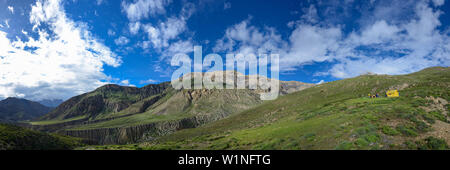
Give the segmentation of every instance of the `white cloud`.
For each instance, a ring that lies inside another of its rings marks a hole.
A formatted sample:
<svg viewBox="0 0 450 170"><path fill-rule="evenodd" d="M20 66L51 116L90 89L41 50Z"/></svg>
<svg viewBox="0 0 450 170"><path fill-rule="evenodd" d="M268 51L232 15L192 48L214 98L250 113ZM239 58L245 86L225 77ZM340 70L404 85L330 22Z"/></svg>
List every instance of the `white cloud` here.
<svg viewBox="0 0 450 170"><path fill-rule="evenodd" d="M13 13L14 13L14 8L11 6L9 6L7 7L10 12Z"/></svg>
<svg viewBox="0 0 450 170"><path fill-rule="evenodd" d="M194 51L193 50L194 45L193 45L191 40L179 40L179 41L172 43L168 49L163 52L163 55L172 56L173 56L178 53L184 53L186 54Z"/></svg>
<svg viewBox="0 0 450 170"><path fill-rule="evenodd" d="M315 84L322 84L326 82L323 80L321 80L317 83Z"/></svg>
<svg viewBox="0 0 450 170"><path fill-rule="evenodd" d="M105 1L101 0L96 0L96 4L98 5L100 5Z"/></svg>
<svg viewBox="0 0 450 170"><path fill-rule="evenodd" d="M316 19L316 9L312 7L308 8L300 20L288 22L288 26L294 29L288 36L288 40L281 39L279 34L273 29L261 29L250 25L249 19L228 28L222 38L217 40L214 48L215 52L254 53L269 51L277 51L280 55L280 68L282 72L295 70L303 65L326 62L335 63L330 69L324 72L315 73L314 76L325 76L329 75L339 78L353 77L368 72L380 74L404 74L414 72L427 67L440 65L450 66L450 40L446 31L442 32L437 28L442 25L439 20L442 11L430 7L429 1L420 1L413 5L409 4L405 5L414 7L400 10L410 10L411 15L400 15L394 10L382 10L396 14L376 15L363 24L361 28L345 34L343 30L344 26L325 23Z"/></svg>
<svg viewBox="0 0 450 170"><path fill-rule="evenodd" d="M310 5L309 8L307 8L303 9L304 14L305 13L301 18L308 22L313 23L317 23L319 19L317 12L317 10L315 6L314 5Z"/></svg>
<svg viewBox="0 0 450 170"><path fill-rule="evenodd" d="M343 78L356 76L367 72L371 72L379 74L404 74L418 71L424 68L432 66L442 65L446 66L450 65L450 50L449 45L450 41L448 35L440 32L437 28L440 24L439 18L441 11L435 11L424 2L420 2L415 5L414 12L415 16L408 19L407 22L394 22L395 24L388 24L383 20L375 22L369 29L365 29L360 33L352 34L351 38L347 39L347 43L342 47L347 48L351 48L357 59L350 59L340 60L340 63L333 66L329 72L333 77ZM376 48L371 52L366 52L356 49L362 46Z"/></svg>
<svg viewBox="0 0 450 170"><path fill-rule="evenodd" d="M396 38L396 34L401 30L394 25L388 25L385 20L381 20L376 22L375 23L365 30L363 30L361 35L351 35L353 39L353 43L364 45L377 44L386 42L390 42L394 40L393 38Z"/></svg>
<svg viewBox="0 0 450 170"><path fill-rule="evenodd" d="M121 59L106 46L98 42L91 34L84 23L78 23L73 21L66 17L61 2L57 0L45 1L38 0L32 7L30 15L30 22L34 25L33 31L39 33L38 40L28 36L29 40L25 42L20 39L13 41L7 38L7 33L0 31L0 66L0 96L4 97L17 96L35 100L42 99L57 98L66 99L75 95L92 90L106 83L111 78L103 73L103 68L104 64L116 67L121 64ZM45 24L51 32L51 34L40 27Z"/></svg>
<svg viewBox="0 0 450 170"><path fill-rule="evenodd" d="M149 40L152 44L152 47L156 49L161 50L161 48L166 48L170 45L169 41L179 38L178 36L182 33L187 29L185 20L180 18L170 17L164 22L160 22L158 25L154 26L151 24L145 24L143 27L143 31L148 34L147 35Z"/></svg>
<svg viewBox="0 0 450 170"><path fill-rule="evenodd" d="M264 29L259 29L256 27L250 25L251 18L250 18L230 27L225 31L225 35L220 39L216 41L216 46L212 49L216 52L232 52L246 54L257 53L280 52L280 49L285 49L286 43L282 40L280 35L276 32L274 28L268 27Z"/></svg>
<svg viewBox="0 0 450 170"><path fill-rule="evenodd" d="M142 80L141 79L140 84L151 84L159 82L160 81L152 79L148 79L146 80Z"/></svg>
<svg viewBox="0 0 450 170"><path fill-rule="evenodd" d="M215 52L226 52L241 53L245 55L253 53L254 54L267 53L265 54L273 53L280 54L280 69L284 71L294 70L296 66L315 61L316 62L320 62L329 60L334 56L330 56L339 48L338 42L341 37L341 32L339 28L324 28L313 26L306 24L297 25L297 27L291 34L288 41L283 40L274 28L267 27L264 29L259 29L256 27L250 25L250 19L247 19L236 25L229 27L226 31L224 37L218 40L215 47L213 48Z"/></svg>
<svg viewBox="0 0 450 170"><path fill-rule="evenodd" d="M150 24L145 24L147 25L143 26L144 32L146 32L148 35L149 43L152 43L154 48L161 48L162 46L162 40L160 34L161 34L158 28L155 27ZM149 44L148 44L143 48L149 48Z"/></svg>
<svg viewBox="0 0 450 170"><path fill-rule="evenodd" d="M108 28L107 34L110 36L114 36L116 34L113 30L109 29Z"/></svg>
<svg viewBox="0 0 450 170"><path fill-rule="evenodd" d="M225 34L222 38L216 41L216 45L213 47L213 51L217 53L220 52L227 53L240 54L244 55L241 57L237 56L236 60L244 62L248 62L249 67L258 64L258 59L248 59L249 55L270 54L279 54L285 51L287 47L287 43L281 39L281 35L278 34L274 28L270 27L266 27L262 29L250 25L251 17L247 19L226 29ZM234 61L230 61L226 60L225 62L226 68L230 68L234 67ZM245 66L239 64L238 67ZM237 68L240 69L245 69L243 68Z"/></svg>
<svg viewBox="0 0 450 170"><path fill-rule="evenodd" d="M5 21L4 19L4 22L7 28L10 28L9 21L7 18Z"/></svg>
<svg viewBox="0 0 450 170"><path fill-rule="evenodd" d="M125 45L129 43L129 39L127 37L121 36L118 38L114 40L116 41L114 41L116 45Z"/></svg>
<svg viewBox="0 0 450 170"><path fill-rule="evenodd" d="M137 21L144 18L158 14L163 14L165 13L165 9L164 7L171 3L171 0L136 0L132 3L128 3L124 1L122 3L122 7L125 12L126 12L127 16L130 21Z"/></svg>
<svg viewBox="0 0 450 170"><path fill-rule="evenodd" d="M297 66L298 66L312 62L319 62L328 61L332 59L339 48L339 41L341 40L342 34L340 28L335 27L323 28L325 27L314 26L306 24L301 24L303 25L298 25L296 29L292 32L289 38L289 42L290 46L287 51L284 52L284 55L280 56L280 70L293 70Z"/></svg>
<svg viewBox="0 0 450 170"><path fill-rule="evenodd" d="M153 49L156 53L161 53L161 60L168 56L172 55L178 52L182 52L189 51L193 47L187 48L187 45L192 45L191 38L188 37L186 38L180 36L188 30L187 25L187 21L195 11L195 6L191 3L185 3L180 11L178 16L172 15L174 16L167 17L163 20L160 20L155 23L142 23L141 19L146 17L129 17L130 22L129 25L129 30L132 35L137 35L141 29L146 35L148 38L141 42L138 42L138 46L142 47L145 50ZM168 1L160 4L166 4L159 7L161 7L160 11L165 11L164 7L172 1ZM123 8L126 12L128 10L127 6L123 6ZM137 1L135 4L144 2ZM147 13L152 13L148 11Z"/></svg>
<svg viewBox="0 0 450 170"><path fill-rule="evenodd" d="M125 86L130 86L135 87L135 85L131 84L130 84L129 80L122 80L122 82L121 80L119 84Z"/></svg>
<svg viewBox="0 0 450 170"><path fill-rule="evenodd" d="M432 0L435 6L440 6L444 4L445 2L445 0Z"/></svg>
<svg viewBox="0 0 450 170"><path fill-rule="evenodd" d="M134 23L129 23L129 28L130 32L132 35L136 35L139 31L141 26L141 23L139 22L132 22Z"/></svg>

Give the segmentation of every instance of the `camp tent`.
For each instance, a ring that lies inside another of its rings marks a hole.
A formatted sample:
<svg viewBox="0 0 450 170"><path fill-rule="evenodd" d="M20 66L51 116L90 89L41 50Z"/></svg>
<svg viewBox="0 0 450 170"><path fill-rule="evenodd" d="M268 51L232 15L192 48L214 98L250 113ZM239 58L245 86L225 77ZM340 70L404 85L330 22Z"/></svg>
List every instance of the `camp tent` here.
<svg viewBox="0 0 450 170"><path fill-rule="evenodd" d="M399 93L398 90L388 90L386 93L387 97L399 97Z"/></svg>

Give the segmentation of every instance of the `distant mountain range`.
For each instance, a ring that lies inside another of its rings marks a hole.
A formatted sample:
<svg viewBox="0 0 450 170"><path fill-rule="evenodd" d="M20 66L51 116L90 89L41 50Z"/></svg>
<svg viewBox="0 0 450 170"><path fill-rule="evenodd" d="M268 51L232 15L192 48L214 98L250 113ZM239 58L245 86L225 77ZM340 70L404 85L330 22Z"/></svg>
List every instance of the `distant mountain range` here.
<svg viewBox="0 0 450 170"><path fill-rule="evenodd" d="M8 98L0 101L0 121L3 122L14 122L26 120L31 120L39 117L49 112L52 108L43 105L37 102L32 101L24 99L23 99L11 97Z"/></svg>
<svg viewBox="0 0 450 170"><path fill-rule="evenodd" d="M64 102L63 100L59 99L42 99L44 100L35 101L43 105L48 107L52 107L54 108L58 106L60 104Z"/></svg>

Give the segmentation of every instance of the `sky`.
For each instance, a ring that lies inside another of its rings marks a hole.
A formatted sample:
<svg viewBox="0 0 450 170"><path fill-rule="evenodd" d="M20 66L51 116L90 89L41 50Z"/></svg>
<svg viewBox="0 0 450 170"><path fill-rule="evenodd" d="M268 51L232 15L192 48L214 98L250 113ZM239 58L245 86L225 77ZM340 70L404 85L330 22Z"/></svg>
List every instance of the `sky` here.
<svg viewBox="0 0 450 170"><path fill-rule="evenodd" d="M49 99L66 99L92 90L108 83L141 87L146 85L170 81L171 75L178 67L170 64L171 58L178 53L185 53L192 57L194 46L202 46L203 54L216 53L224 57L228 53L275 53L280 55L280 79L299 81L309 83L321 83L353 77L370 72L374 73L395 75L412 73L428 67L450 65L450 4L442 0L404 0L400 1L382 0L357 1L353 0L332 1L284 0L196 0L108 0L0 0L0 98L17 97L34 100Z"/></svg>

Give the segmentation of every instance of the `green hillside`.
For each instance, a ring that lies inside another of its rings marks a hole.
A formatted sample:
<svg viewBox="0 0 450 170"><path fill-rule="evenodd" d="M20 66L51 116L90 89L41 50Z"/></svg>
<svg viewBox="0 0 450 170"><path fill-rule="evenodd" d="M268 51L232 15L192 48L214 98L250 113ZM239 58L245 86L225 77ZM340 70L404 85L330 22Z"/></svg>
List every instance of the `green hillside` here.
<svg viewBox="0 0 450 170"><path fill-rule="evenodd" d="M450 98L450 68L434 67L412 74L396 76L384 75L364 75L353 78L331 82L312 87L305 90L280 97L276 100L264 103L259 106L232 115L226 118L195 128L182 130L166 136L161 137L153 141L132 145L124 145L89 147L100 149L449 149L450 135L450 106L448 102ZM368 93L376 93L383 94L390 89L397 89L400 93L400 98L381 98L371 99L367 97Z"/></svg>
<svg viewBox="0 0 450 170"><path fill-rule="evenodd" d="M0 150L63 150L72 149L81 146L81 139L65 136L40 132L12 125L4 124L0 124Z"/></svg>

